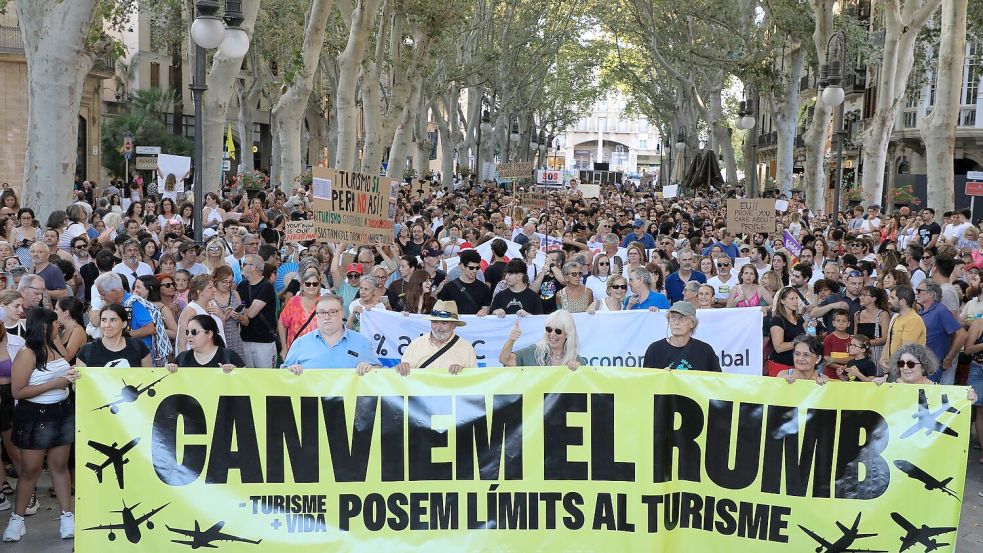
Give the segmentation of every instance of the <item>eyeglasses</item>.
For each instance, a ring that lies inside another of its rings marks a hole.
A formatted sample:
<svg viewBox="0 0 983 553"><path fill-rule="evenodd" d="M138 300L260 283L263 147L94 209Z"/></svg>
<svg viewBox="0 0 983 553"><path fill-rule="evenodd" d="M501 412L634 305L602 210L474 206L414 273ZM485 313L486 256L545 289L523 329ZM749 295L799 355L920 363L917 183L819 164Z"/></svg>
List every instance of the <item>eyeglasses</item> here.
<svg viewBox="0 0 983 553"><path fill-rule="evenodd" d="M321 283L314 281L310 282L304 282L304 286L307 287L319 287Z"/></svg>
<svg viewBox="0 0 983 553"><path fill-rule="evenodd" d="M553 333L557 335L562 335L564 331L563 330L562 328L554 328L546 325L545 330L546 334Z"/></svg>
<svg viewBox="0 0 983 553"><path fill-rule="evenodd" d="M900 369L906 366L910 369L914 368L917 366L922 364L916 361L908 360L906 361L902 360L898 360L896 365Z"/></svg>
<svg viewBox="0 0 983 553"><path fill-rule="evenodd" d="M172 282L161 283L161 287L167 288L171 288L175 287L175 284Z"/></svg>
<svg viewBox="0 0 983 553"><path fill-rule="evenodd" d="M727 262L720 262L722 263L718 263L717 266L718 268L729 267L731 266L731 263Z"/></svg>
<svg viewBox="0 0 983 553"><path fill-rule="evenodd" d="M351 279L360 278L362 274L353 272L347 274L347 277Z"/></svg>
<svg viewBox="0 0 983 553"><path fill-rule="evenodd" d="M619 285L611 285L610 288L616 290L627 290L627 285L623 284Z"/></svg>
<svg viewBox="0 0 983 553"><path fill-rule="evenodd" d="M574 271L567 273L566 277L567 276L578 277L582 276L583 273L579 271Z"/></svg>
<svg viewBox="0 0 983 553"><path fill-rule="evenodd" d="M338 316L343 311L340 309L331 309L327 310L318 310L314 313L319 317L325 317L332 316L330 317Z"/></svg>
<svg viewBox="0 0 983 553"><path fill-rule="evenodd" d="M931 260L932 258L932 256L930 255L926 255L922 257L922 260Z"/></svg>
<svg viewBox="0 0 983 553"><path fill-rule="evenodd" d="M915 290L918 294L919 293L927 292L927 289L925 288L918 288Z"/></svg>
<svg viewBox="0 0 983 553"><path fill-rule="evenodd" d="M203 330L199 331L198 329L186 329L186 335L191 336L196 336L199 334L203 334L207 331Z"/></svg>

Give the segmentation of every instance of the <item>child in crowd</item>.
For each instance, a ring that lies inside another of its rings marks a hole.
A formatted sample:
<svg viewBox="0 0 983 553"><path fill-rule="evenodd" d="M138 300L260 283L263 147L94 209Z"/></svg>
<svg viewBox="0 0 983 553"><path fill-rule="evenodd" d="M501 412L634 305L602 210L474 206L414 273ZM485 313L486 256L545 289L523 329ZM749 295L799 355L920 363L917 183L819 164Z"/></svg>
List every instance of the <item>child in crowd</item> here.
<svg viewBox="0 0 983 553"><path fill-rule="evenodd" d="M848 351L852 336L846 332L851 323L848 310L836 309L832 313L833 330L823 339L824 349L824 357L826 362L825 371L826 376L832 379L837 379L849 360Z"/></svg>
<svg viewBox="0 0 983 553"><path fill-rule="evenodd" d="M877 375L877 370L875 364L869 357L871 349L870 340L866 335L858 334L852 337L850 342L849 349L851 359L842 370L837 371L840 379L846 381L850 381L871 382Z"/></svg>

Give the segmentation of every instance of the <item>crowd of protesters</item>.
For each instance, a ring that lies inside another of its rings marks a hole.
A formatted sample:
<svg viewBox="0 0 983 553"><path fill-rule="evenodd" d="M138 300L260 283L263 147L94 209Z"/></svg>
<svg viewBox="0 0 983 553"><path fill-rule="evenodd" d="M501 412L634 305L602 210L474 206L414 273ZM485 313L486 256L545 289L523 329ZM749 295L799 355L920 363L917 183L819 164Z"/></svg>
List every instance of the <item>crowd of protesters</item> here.
<svg viewBox="0 0 983 553"><path fill-rule="evenodd" d="M793 192L776 216L776 233L741 234L728 231L725 199L740 192L697 191L686 197L667 199L634 183L601 186L600 197L586 197L575 179L550 191L546 209L522 208L512 186L470 178L421 198L404 185L400 190L392 241L363 244L285 242L285 222L313 218L310 186L246 191L232 187L204 196L202 241L195 242L190 192L159 196L160 185L139 179L100 186L76 181L73 203L53 213L36 213L7 188L0 195L0 314L4 321L0 334L0 432L11 470L19 477L16 491L3 479L0 510L15 510L2 539L16 542L26 531L23 517L38 512L36 485L46 455L60 509L62 538L74 535L68 458L75 431L71 387L83 366L158 367L284 368L298 374L306 369L355 368L361 375L381 365L373 349L359 330L366 311L387 310L428 318L432 330L409 345L396 369L403 376L427 367L458 372L477 365L473 348L455 335L464 315L499 317L545 315L542 341L513 351L522 331L516 321L498 359L504 366L581 366L580 337L572 314L628 310L659 312L668 320L669 336L653 336L642 363L649 368L721 371L715 351L693 335L705 310L747 308L763 310L764 375L794 380L969 384L971 401L983 394L983 260L968 210L940 214L903 207L887 216L876 206L854 208L830 218ZM983 408L974 417L978 436L983 436Z"/></svg>

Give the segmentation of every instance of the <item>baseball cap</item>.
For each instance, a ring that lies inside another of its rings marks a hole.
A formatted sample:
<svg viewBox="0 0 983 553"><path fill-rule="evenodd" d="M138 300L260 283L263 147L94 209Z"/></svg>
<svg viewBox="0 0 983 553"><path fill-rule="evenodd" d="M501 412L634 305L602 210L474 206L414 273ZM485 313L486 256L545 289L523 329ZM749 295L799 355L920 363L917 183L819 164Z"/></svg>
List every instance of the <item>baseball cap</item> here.
<svg viewBox="0 0 983 553"><path fill-rule="evenodd" d="M644 226L644 222L640 219L635 219L633 226L635 228L639 228L643 226Z"/></svg>
<svg viewBox="0 0 983 553"><path fill-rule="evenodd" d="M350 263L347 267L346 273L354 273L363 274L363 264L359 263Z"/></svg>
<svg viewBox="0 0 983 553"><path fill-rule="evenodd" d="M696 316L696 310L694 306L689 302L685 301L678 301L672 305L668 311L670 313L678 313L687 316L695 318Z"/></svg>

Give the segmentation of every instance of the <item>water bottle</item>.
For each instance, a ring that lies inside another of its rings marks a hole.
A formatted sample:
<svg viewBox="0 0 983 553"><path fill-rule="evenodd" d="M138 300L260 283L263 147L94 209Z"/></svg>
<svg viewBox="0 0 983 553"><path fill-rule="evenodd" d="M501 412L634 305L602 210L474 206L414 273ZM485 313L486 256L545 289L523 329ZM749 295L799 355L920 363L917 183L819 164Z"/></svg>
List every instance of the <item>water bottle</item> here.
<svg viewBox="0 0 983 553"><path fill-rule="evenodd" d="M811 319L806 322L805 331L807 335L815 337L817 333L816 328L816 321L813 319Z"/></svg>

